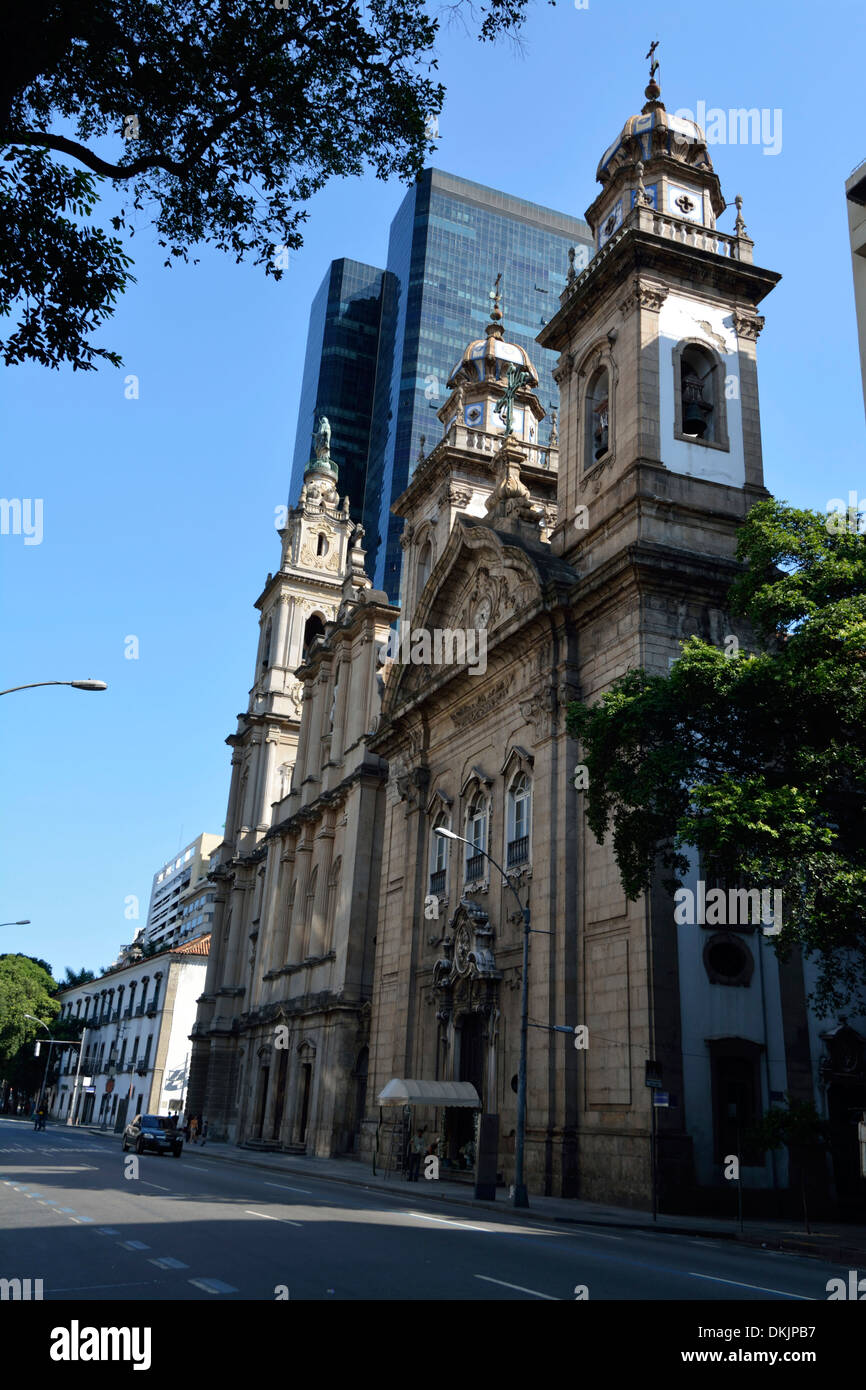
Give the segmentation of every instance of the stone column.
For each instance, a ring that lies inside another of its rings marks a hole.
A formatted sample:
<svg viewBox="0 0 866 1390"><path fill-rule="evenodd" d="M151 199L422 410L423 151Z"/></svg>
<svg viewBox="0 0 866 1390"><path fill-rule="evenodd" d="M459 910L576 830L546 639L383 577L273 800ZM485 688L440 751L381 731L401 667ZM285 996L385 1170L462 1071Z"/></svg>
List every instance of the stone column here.
<svg viewBox="0 0 866 1390"><path fill-rule="evenodd" d="M278 614L274 665L285 669L288 663L287 640L289 613L291 599L288 594L282 594L277 602Z"/></svg>
<svg viewBox="0 0 866 1390"><path fill-rule="evenodd" d="M325 916L327 909L329 881L335 831L330 827L323 827L316 838L319 849L317 858L318 874L310 932L310 937L307 955L316 956L322 955L325 930Z"/></svg>
<svg viewBox="0 0 866 1390"><path fill-rule="evenodd" d="M265 739L264 757L260 761L260 771L261 783L259 788L257 804L258 813L255 824L259 830L266 830L270 828L272 818L271 803L273 799L272 793L273 787L273 775L278 743L278 735L270 732Z"/></svg>
<svg viewBox="0 0 866 1390"><path fill-rule="evenodd" d="M343 659L336 662L336 700L332 733L331 748L331 760L338 763L342 757L344 742L344 735L349 688L351 684L352 666L351 661Z"/></svg>
<svg viewBox="0 0 866 1390"><path fill-rule="evenodd" d="M289 936L288 962L295 963L300 962L303 943L304 920L307 886L311 869L312 843L302 842L296 848L295 856L296 874L296 887Z"/></svg>
<svg viewBox="0 0 866 1390"><path fill-rule="evenodd" d="M363 643L361 653L353 664L352 679L352 698L345 741L345 749L351 747L367 730L369 722L369 708L371 687L375 668L376 650L375 633L371 624L365 623L363 630Z"/></svg>

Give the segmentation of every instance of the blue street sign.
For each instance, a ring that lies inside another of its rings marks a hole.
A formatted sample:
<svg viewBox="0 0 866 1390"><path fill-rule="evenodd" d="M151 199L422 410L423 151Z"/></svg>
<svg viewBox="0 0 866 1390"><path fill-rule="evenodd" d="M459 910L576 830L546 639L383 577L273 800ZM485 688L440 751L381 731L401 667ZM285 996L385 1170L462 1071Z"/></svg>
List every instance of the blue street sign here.
<svg viewBox="0 0 866 1390"><path fill-rule="evenodd" d="M653 1095L653 1106L660 1108L667 1108L670 1104L670 1096L668 1092L660 1089L655 1089Z"/></svg>

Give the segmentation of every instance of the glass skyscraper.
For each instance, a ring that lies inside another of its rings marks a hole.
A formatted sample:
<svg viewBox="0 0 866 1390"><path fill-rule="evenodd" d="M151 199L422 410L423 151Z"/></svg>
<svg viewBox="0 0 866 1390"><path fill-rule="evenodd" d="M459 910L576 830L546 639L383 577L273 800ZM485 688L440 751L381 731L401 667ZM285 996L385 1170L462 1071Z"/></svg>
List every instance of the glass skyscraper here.
<svg viewBox="0 0 866 1390"><path fill-rule="evenodd" d="M326 415L331 425L334 456L339 465L338 491L350 498L352 519L361 521L368 457L382 311L383 270L348 259L333 261L315 297L311 309L300 402L289 501L293 507L297 502L306 463L310 458L319 418Z"/></svg>
<svg viewBox="0 0 866 1390"><path fill-rule="evenodd" d="M423 436L428 453L442 433L436 412L448 395L446 383L469 341L483 337L492 307L490 293L497 275L502 273L502 307L506 338L526 348L539 374L538 396L547 410L558 407L558 390L551 374L558 354L538 347L534 337L555 311L566 279L569 247L585 245L589 257L593 252L590 230L583 221L437 170L427 169L407 193L392 222L385 272L348 261L334 262L313 306L292 483L292 501L297 497L316 414L327 414L332 426L332 453L340 468L339 492L350 494L353 517L362 513L369 572L394 601L399 597L402 521L389 513L392 502L404 490L416 464ZM367 355L358 374L371 383L369 394L357 395L351 375L335 376L334 404L326 408L326 393L312 384L327 341L348 352L377 323L375 382L371 382ZM350 299L341 289L328 299L325 285L346 282L349 266L359 273L355 292L363 297L365 273L372 303L343 312ZM368 439L363 465L357 452L366 419ZM357 431L353 436L337 425L342 415Z"/></svg>

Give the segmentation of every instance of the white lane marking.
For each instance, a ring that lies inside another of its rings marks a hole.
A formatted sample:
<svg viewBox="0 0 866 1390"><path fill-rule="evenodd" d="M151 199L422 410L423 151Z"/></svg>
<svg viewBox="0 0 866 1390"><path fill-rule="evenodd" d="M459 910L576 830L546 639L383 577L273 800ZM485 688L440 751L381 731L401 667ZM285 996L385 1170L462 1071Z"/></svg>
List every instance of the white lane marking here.
<svg viewBox="0 0 866 1390"><path fill-rule="evenodd" d="M525 1293L550 1301L562 1301L552 1296L537 1291L486 1276L477 1274L473 1277L518 1291Z"/></svg>
<svg viewBox="0 0 866 1390"><path fill-rule="evenodd" d="M688 1272L690 1276L709 1280L716 1282L754 1289L777 1294L784 1297L804 1301L814 1301L807 1296L799 1295L785 1291L750 1284L739 1281L730 1280L694 1272Z"/></svg>
<svg viewBox="0 0 866 1390"><path fill-rule="evenodd" d="M148 1245L138 1241L130 1240L131 1241L118 1242L119 1245L126 1249L138 1251L143 1251L150 1248Z"/></svg>
<svg viewBox="0 0 866 1390"><path fill-rule="evenodd" d="M213 1171L190 1163L184 1163L184 1169L201 1172L205 1172L209 1173Z"/></svg>
<svg viewBox="0 0 866 1390"><path fill-rule="evenodd" d="M184 1269L190 1266L172 1257L160 1257L158 1258L150 1258L149 1262L163 1269Z"/></svg>
<svg viewBox="0 0 866 1390"><path fill-rule="evenodd" d="M99 1235L114 1236L120 1234L119 1228L113 1228L107 1227L105 1228L96 1228L96 1233L101 1234Z"/></svg>
<svg viewBox="0 0 866 1390"><path fill-rule="evenodd" d="M187 1281L197 1287L209 1293L228 1293L239 1292L235 1287L218 1280L201 1278L203 1279L191 1279Z"/></svg>
<svg viewBox="0 0 866 1390"><path fill-rule="evenodd" d="M302 1223L291 1221L285 1218L277 1217L272 1215L251 1210L247 1210L245 1214L255 1215L263 1218L277 1221L282 1223L300 1227Z"/></svg>
<svg viewBox="0 0 866 1390"><path fill-rule="evenodd" d="M148 1185L163 1191L171 1191L171 1189L162 1186L146 1180L141 1180L144 1185Z"/></svg>
<svg viewBox="0 0 866 1390"><path fill-rule="evenodd" d="M416 1218L430 1221L445 1225L454 1229L462 1229L481 1232L482 1233L498 1233L494 1228L477 1226L467 1224L444 1218L440 1218L433 1216L415 1212L407 1213Z"/></svg>
<svg viewBox="0 0 866 1390"><path fill-rule="evenodd" d="M146 1281L137 1281L114 1284L100 1284L88 1286L76 1286L65 1288L51 1288L48 1293L75 1292L97 1289L116 1288L126 1287L149 1286L159 1283L156 1279Z"/></svg>
<svg viewBox="0 0 866 1390"><path fill-rule="evenodd" d="M307 1195L311 1195L311 1190L301 1189L284 1184L269 1182L265 1182L264 1185L285 1190L289 1190Z"/></svg>

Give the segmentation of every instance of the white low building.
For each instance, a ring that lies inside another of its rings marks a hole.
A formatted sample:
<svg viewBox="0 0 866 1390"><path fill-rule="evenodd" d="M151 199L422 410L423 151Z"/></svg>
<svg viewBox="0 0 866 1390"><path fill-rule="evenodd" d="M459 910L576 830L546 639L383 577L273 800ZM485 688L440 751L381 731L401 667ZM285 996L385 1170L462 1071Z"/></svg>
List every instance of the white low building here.
<svg viewBox="0 0 866 1390"><path fill-rule="evenodd" d="M49 1113L56 1119L81 1124L104 1124L118 1130L137 1113L181 1114L185 1103L191 1045L189 1039L196 1013L196 1001L204 986L210 939L208 935L110 969L96 980L73 987L58 994L62 1019L86 1021L79 1068L79 1048L66 1050L49 1096Z"/></svg>

